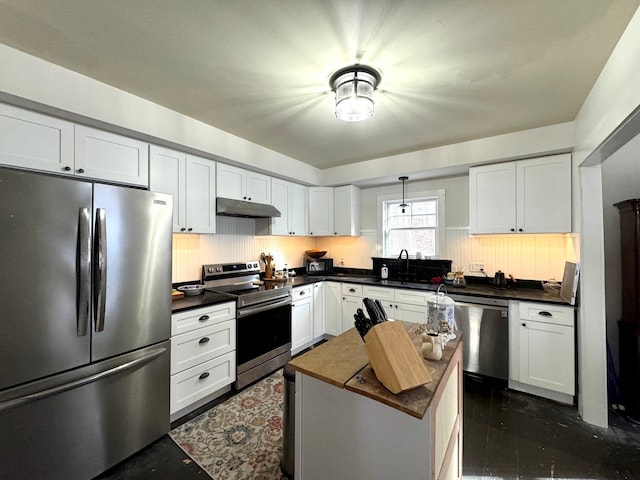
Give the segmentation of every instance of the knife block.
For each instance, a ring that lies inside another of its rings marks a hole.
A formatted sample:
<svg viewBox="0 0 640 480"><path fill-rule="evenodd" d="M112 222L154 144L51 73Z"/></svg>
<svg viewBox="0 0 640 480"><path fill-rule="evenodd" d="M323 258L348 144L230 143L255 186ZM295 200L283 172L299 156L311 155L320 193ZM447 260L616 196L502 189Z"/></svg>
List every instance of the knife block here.
<svg viewBox="0 0 640 480"><path fill-rule="evenodd" d="M366 351L372 368L379 381L394 394L413 389L431 381L431 377L418 350L411 340L402 322L388 321L374 325L364 337Z"/></svg>

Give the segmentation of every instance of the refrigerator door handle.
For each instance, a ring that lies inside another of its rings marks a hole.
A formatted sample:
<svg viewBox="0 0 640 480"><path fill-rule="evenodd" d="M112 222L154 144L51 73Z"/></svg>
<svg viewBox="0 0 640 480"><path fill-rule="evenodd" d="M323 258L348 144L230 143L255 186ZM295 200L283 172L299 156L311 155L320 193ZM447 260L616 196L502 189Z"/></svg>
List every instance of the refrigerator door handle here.
<svg viewBox="0 0 640 480"><path fill-rule="evenodd" d="M104 208L96 208L95 236L95 241L96 247L94 252L95 256L94 269L94 304L95 332L104 331L106 298L107 276L107 259L106 226L106 213Z"/></svg>
<svg viewBox="0 0 640 480"><path fill-rule="evenodd" d="M0 411L4 410L62 393L105 378L117 374L136 368L151 361L164 354L167 350L165 347L159 347L150 351L146 355L104 371L47 389L30 394L8 400L0 403Z"/></svg>
<svg viewBox="0 0 640 480"><path fill-rule="evenodd" d="M77 337L87 336L89 326L90 316L91 264L90 260L91 250L91 228L90 217L88 208L81 208L79 211L79 234L78 264L79 272L79 286L77 304Z"/></svg>

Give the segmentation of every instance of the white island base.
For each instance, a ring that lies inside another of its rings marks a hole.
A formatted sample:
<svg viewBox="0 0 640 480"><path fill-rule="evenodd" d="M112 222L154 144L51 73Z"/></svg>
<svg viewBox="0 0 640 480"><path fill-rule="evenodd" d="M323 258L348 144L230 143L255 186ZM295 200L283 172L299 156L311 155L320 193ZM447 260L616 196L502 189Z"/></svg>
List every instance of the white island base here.
<svg viewBox="0 0 640 480"><path fill-rule="evenodd" d="M410 414L386 403L384 399L376 399L375 389L365 391L377 381L370 367L365 367L342 388L308 374L296 371L295 479L300 480L445 479L462 478L462 386L461 343L452 346L447 359L443 358L437 368L433 368L434 363L425 361L430 373L435 373L433 381L421 388L424 395L429 395L429 400L421 418L414 412ZM418 391L401 393L396 398L407 398L409 403L416 398ZM351 387L358 384L357 377L365 378L364 391L352 391ZM375 388L385 388L378 384Z"/></svg>

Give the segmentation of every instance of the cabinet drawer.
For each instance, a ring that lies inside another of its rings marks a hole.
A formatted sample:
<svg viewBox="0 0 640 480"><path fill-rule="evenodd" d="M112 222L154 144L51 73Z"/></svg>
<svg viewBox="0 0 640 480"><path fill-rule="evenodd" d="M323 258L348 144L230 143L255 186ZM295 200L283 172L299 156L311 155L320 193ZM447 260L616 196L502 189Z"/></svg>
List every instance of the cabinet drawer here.
<svg viewBox="0 0 640 480"><path fill-rule="evenodd" d="M307 285L309 286L299 287L292 289L292 301L295 303L297 300L311 297L313 296L313 291L312 293L313 286L311 285Z"/></svg>
<svg viewBox="0 0 640 480"><path fill-rule="evenodd" d="M171 337L171 374L175 374L226 353L235 350L236 330L236 324L235 320L230 320L175 336Z"/></svg>
<svg viewBox="0 0 640 480"><path fill-rule="evenodd" d="M540 322L551 323L560 325L564 325L572 327L574 326L574 308L559 305L535 303L529 302L520 302L519 307L519 318L523 320L532 320Z"/></svg>
<svg viewBox="0 0 640 480"><path fill-rule="evenodd" d="M235 352L231 352L177 374L171 376L170 413L173 414L187 407L191 404L234 382L236 373Z"/></svg>
<svg viewBox="0 0 640 480"><path fill-rule="evenodd" d="M200 328L222 322L236 317L236 306L235 302L226 302L224 303L178 313L172 315L172 321L171 336L176 335L194 330Z"/></svg>
<svg viewBox="0 0 640 480"><path fill-rule="evenodd" d="M363 296L368 298L377 299L383 302L387 301L391 302L395 301L394 288L365 285L363 288Z"/></svg>
<svg viewBox="0 0 640 480"><path fill-rule="evenodd" d="M395 289L395 301L401 303L416 305L420 305L427 306L427 301L428 297L432 295L433 292L413 290Z"/></svg>
<svg viewBox="0 0 640 480"><path fill-rule="evenodd" d="M349 296L359 296L361 297L363 293L363 286L358 284L343 283L342 286L342 295Z"/></svg>

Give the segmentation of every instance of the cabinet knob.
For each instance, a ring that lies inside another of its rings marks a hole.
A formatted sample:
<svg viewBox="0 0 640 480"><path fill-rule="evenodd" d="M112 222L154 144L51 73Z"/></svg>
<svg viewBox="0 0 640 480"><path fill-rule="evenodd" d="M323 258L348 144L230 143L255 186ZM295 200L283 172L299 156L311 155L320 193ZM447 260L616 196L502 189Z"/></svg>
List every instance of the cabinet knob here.
<svg viewBox="0 0 640 480"><path fill-rule="evenodd" d="M190 226L187 230L189 232L191 232L193 230Z"/></svg>
<svg viewBox="0 0 640 480"><path fill-rule="evenodd" d="M253 199L250 197L247 199L250 201Z"/></svg>
<svg viewBox="0 0 640 480"><path fill-rule="evenodd" d="M65 171L71 171L71 167L70 166L66 166L62 169Z"/></svg>
<svg viewBox="0 0 640 480"><path fill-rule="evenodd" d="M515 229L513 228L510 229L511 232L515 232Z"/></svg>
<svg viewBox="0 0 640 480"><path fill-rule="evenodd" d="M520 227L519 232L523 232L523 229L521 228Z"/></svg>
<svg viewBox="0 0 640 480"><path fill-rule="evenodd" d="M209 342L211 340L207 337L203 337L203 338L199 340L199 344L205 344Z"/></svg>
<svg viewBox="0 0 640 480"><path fill-rule="evenodd" d="M524 327L526 327L526 323L524 321L521 325Z"/></svg>
<svg viewBox="0 0 640 480"><path fill-rule="evenodd" d="M337 232L334 232L334 235L337 235Z"/></svg>
<svg viewBox="0 0 640 480"><path fill-rule="evenodd" d="M182 232L186 231L186 228L183 227L179 230Z"/></svg>
<svg viewBox="0 0 640 480"><path fill-rule="evenodd" d="M210 317L208 315L204 315L199 318L200 323L201 322L203 322L209 320Z"/></svg>
<svg viewBox="0 0 640 480"><path fill-rule="evenodd" d="M85 170L81 168L76 171L79 171L77 172L81 174L85 173Z"/></svg>
<svg viewBox="0 0 640 480"><path fill-rule="evenodd" d="M313 232L310 232L310 235L313 235Z"/></svg>
<svg viewBox="0 0 640 480"><path fill-rule="evenodd" d="M205 379L209 376L209 372L206 372L202 373L199 377L200 380L204 380Z"/></svg>
<svg viewBox="0 0 640 480"><path fill-rule="evenodd" d="M342 296L342 300L345 300L347 298L343 297Z"/></svg>

